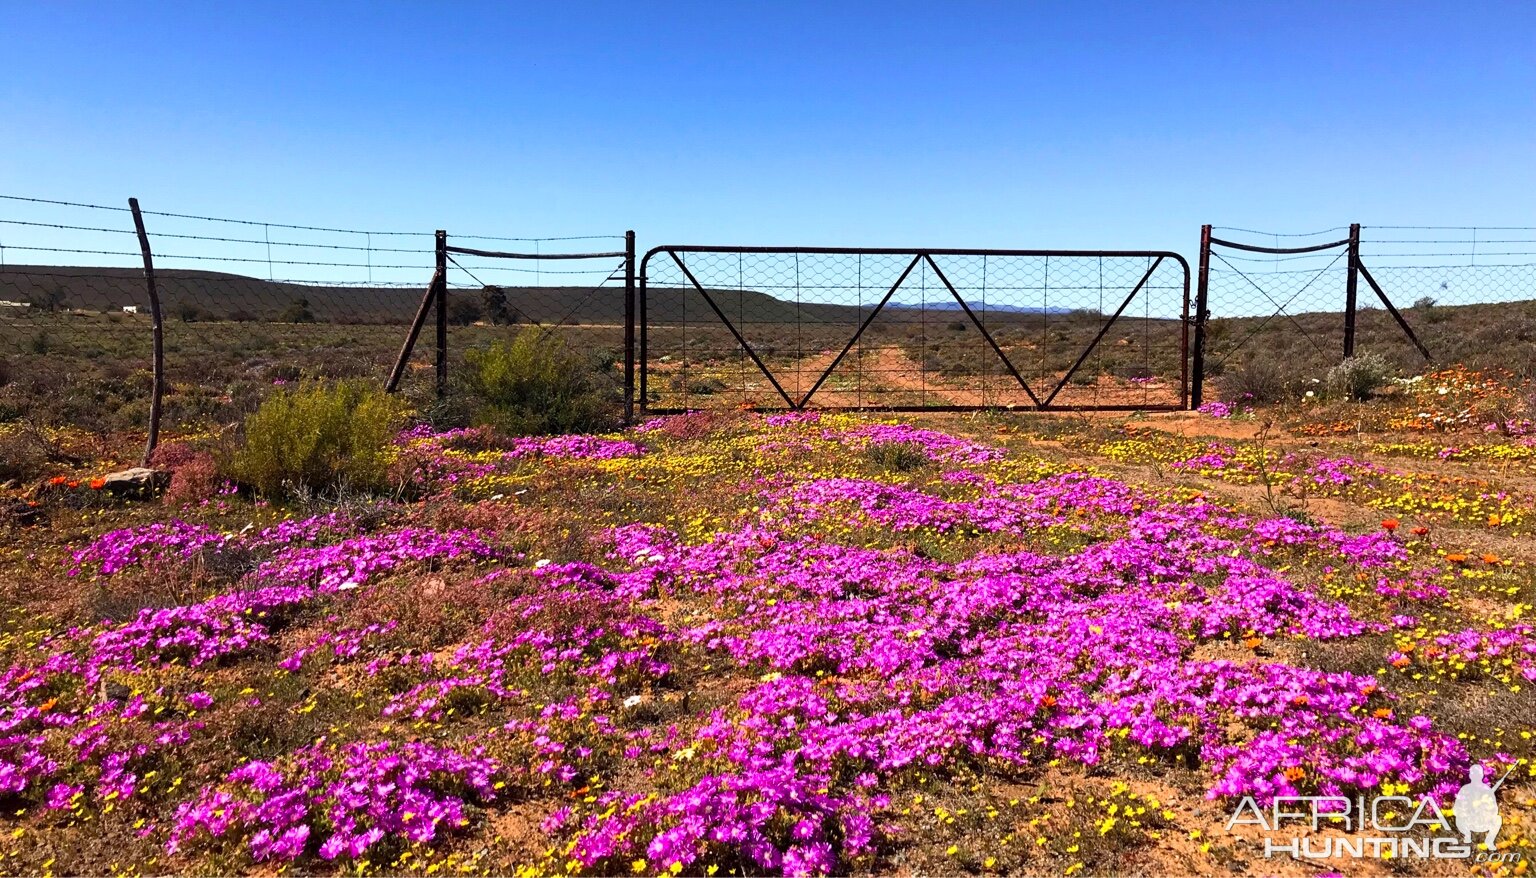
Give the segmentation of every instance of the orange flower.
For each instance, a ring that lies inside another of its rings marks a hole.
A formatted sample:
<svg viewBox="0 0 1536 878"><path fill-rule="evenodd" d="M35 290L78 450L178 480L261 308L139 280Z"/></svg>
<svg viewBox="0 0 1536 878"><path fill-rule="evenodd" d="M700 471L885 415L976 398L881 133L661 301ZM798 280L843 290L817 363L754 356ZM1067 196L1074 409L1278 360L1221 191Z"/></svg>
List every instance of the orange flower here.
<svg viewBox="0 0 1536 878"><path fill-rule="evenodd" d="M1296 766L1291 766L1283 769L1283 774L1286 779L1293 783L1298 781L1305 777L1306 772L1303 768Z"/></svg>
<svg viewBox="0 0 1536 878"><path fill-rule="evenodd" d="M1368 683L1360 687L1360 693L1363 695L1368 697L1378 690L1378 686L1374 683Z"/></svg>
<svg viewBox="0 0 1536 878"><path fill-rule="evenodd" d="M1308 696L1303 694L1293 697L1292 704L1296 706L1305 706L1309 704L1310 700Z"/></svg>
<svg viewBox="0 0 1536 878"><path fill-rule="evenodd" d="M1385 529L1390 532L1394 531L1398 528L1400 523L1396 518L1383 520L1380 525Z"/></svg>
<svg viewBox="0 0 1536 878"><path fill-rule="evenodd" d="M1464 553L1457 552L1448 554L1445 556L1446 560L1452 563L1460 564L1466 561L1468 556Z"/></svg>
<svg viewBox="0 0 1536 878"><path fill-rule="evenodd" d="M1400 656L1394 659L1389 663L1394 667L1400 669L1407 667L1411 662L1407 656Z"/></svg>
<svg viewBox="0 0 1536 878"><path fill-rule="evenodd" d="M1373 712L1373 716L1378 719L1389 719L1392 717L1393 713L1391 709L1383 707L1384 708L1379 708Z"/></svg>
<svg viewBox="0 0 1536 878"><path fill-rule="evenodd" d="M48 484L55 486L64 484L68 481L66 476L57 476L50 479Z"/></svg>
<svg viewBox="0 0 1536 878"><path fill-rule="evenodd" d="M1413 528L1411 532L1416 536L1422 537L1427 535L1429 532L1429 528L1421 525Z"/></svg>
<svg viewBox="0 0 1536 878"><path fill-rule="evenodd" d="M101 490L106 484L104 477L95 477L88 483L90 488L94 490Z"/></svg>
<svg viewBox="0 0 1536 878"><path fill-rule="evenodd" d="M1495 554L1489 553L1485 553L1481 556L1481 560L1486 564L1491 565L1495 565L1499 564L1501 559Z"/></svg>
<svg viewBox="0 0 1536 878"><path fill-rule="evenodd" d="M69 480L66 484L70 489L78 488L81 483L77 480Z"/></svg>
<svg viewBox="0 0 1536 878"><path fill-rule="evenodd" d="M46 713L52 710L57 704L57 698L52 698L39 705L38 709L40 713Z"/></svg>
<svg viewBox="0 0 1536 878"><path fill-rule="evenodd" d="M1501 516L1497 514L1490 514L1487 519L1488 526L1493 527L1499 527L1502 522Z"/></svg>
<svg viewBox="0 0 1536 878"><path fill-rule="evenodd" d="M1252 650L1256 650L1263 642L1263 638L1256 635L1248 636L1242 641L1245 646Z"/></svg>
<svg viewBox="0 0 1536 878"><path fill-rule="evenodd" d="M1041 705L1047 708L1053 707L1057 704L1057 700L1055 696L1047 694L1041 700Z"/></svg>

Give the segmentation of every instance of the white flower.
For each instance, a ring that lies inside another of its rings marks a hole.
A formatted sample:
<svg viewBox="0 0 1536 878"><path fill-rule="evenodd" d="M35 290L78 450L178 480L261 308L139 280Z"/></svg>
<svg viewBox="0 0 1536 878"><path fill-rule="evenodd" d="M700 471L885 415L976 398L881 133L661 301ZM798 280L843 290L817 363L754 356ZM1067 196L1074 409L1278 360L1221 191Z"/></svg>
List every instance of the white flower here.
<svg viewBox="0 0 1536 878"><path fill-rule="evenodd" d="M642 696L637 694L638 695L632 695L624 699L621 705L625 708L633 708L641 704L643 700Z"/></svg>
<svg viewBox="0 0 1536 878"><path fill-rule="evenodd" d="M1309 398L1315 397L1315 391L1308 390L1305 394L1306 397Z"/></svg>
<svg viewBox="0 0 1536 878"><path fill-rule="evenodd" d="M534 563L535 569L542 568L548 566L553 563L550 559L540 559Z"/></svg>

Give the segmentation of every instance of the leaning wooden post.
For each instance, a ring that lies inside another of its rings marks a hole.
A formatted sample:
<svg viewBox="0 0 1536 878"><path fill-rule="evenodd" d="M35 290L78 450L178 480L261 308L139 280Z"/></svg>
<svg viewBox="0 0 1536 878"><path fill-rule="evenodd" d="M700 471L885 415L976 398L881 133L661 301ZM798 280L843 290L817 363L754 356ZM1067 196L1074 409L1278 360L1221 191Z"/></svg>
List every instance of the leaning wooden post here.
<svg viewBox="0 0 1536 878"><path fill-rule="evenodd" d="M147 441L143 462L147 466L158 443L164 384L163 316L156 281L151 246L148 239L139 203L136 198L129 198L129 204L141 250L152 321L152 351L153 367L152 390Z"/></svg>
<svg viewBox="0 0 1536 878"><path fill-rule="evenodd" d="M393 368L385 385L385 391L389 393L396 392L428 313L432 310L436 296L441 295L442 276L440 272L434 274L419 306Z"/></svg>

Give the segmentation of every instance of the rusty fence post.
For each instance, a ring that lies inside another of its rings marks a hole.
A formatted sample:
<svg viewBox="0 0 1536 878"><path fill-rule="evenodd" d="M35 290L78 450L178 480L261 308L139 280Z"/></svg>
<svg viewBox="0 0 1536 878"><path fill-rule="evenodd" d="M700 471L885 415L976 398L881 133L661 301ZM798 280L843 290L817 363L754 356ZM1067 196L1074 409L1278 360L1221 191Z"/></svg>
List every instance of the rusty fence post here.
<svg viewBox="0 0 1536 878"><path fill-rule="evenodd" d="M625 233L624 349L624 394L625 426L633 425L635 404L636 302L636 238L633 229Z"/></svg>
<svg viewBox="0 0 1536 878"><path fill-rule="evenodd" d="M1348 265L1344 322L1343 354L1346 359L1354 356L1355 344L1358 282L1360 265L1360 223L1352 223L1349 228L1348 251Z"/></svg>
<svg viewBox="0 0 1536 878"><path fill-rule="evenodd" d="M437 230L435 234L435 256L436 276L438 280L438 294L436 298L436 350L435 354L436 392L439 399L446 395L448 372L447 337L447 234L445 230Z"/></svg>
<svg viewBox="0 0 1536 878"><path fill-rule="evenodd" d="M1190 409L1198 409L1202 404L1205 375L1206 325L1210 315L1208 304L1212 224L1202 225L1198 267L1197 290L1195 303L1192 378L1190 398Z"/></svg>
<svg viewBox="0 0 1536 878"><path fill-rule="evenodd" d="M163 315L157 287L152 251L137 198L129 198L129 204L141 250L152 321L152 389L147 440L143 462L147 466L158 443L165 381L164 370Z"/></svg>
<svg viewBox="0 0 1536 878"><path fill-rule="evenodd" d="M385 385L385 392L396 393L400 381L407 367L415 345L428 314L434 307L435 297L440 296L443 279L440 272L435 272L431 279L409 329L394 366Z"/></svg>

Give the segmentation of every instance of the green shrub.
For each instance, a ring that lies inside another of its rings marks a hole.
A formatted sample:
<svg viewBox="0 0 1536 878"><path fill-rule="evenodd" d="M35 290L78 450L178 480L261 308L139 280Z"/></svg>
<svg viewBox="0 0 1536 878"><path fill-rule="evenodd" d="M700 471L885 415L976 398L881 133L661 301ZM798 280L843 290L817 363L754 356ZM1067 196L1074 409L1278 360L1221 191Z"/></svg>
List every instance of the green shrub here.
<svg viewBox="0 0 1536 878"><path fill-rule="evenodd" d="M478 402L473 421L513 435L603 431L615 426L618 412L613 392L605 392L606 381L598 373L598 365L569 348L561 339L534 328L523 329L510 343L504 342L466 353L466 367L463 384Z"/></svg>
<svg viewBox="0 0 1536 878"><path fill-rule="evenodd" d="M1359 356L1348 358L1330 368L1324 380L1324 391L1331 397L1358 400L1368 399L1390 379L1392 368L1380 354L1370 353Z"/></svg>
<svg viewBox="0 0 1536 878"><path fill-rule="evenodd" d="M264 495L273 496L344 488L371 492L384 488L392 441L404 421L403 403L373 385L356 381L335 383L310 381L278 390L244 421L242 444L228 460L229 475Z"/></svg>
<svg viewBox="0 0 1536 878"><path fill-rule="evenodd" d="M929 459L922 446L915 442L893 441L876 443L869 446L865 453L871 461L884 470L899 472L910 472L929 465Z"/></svg>

